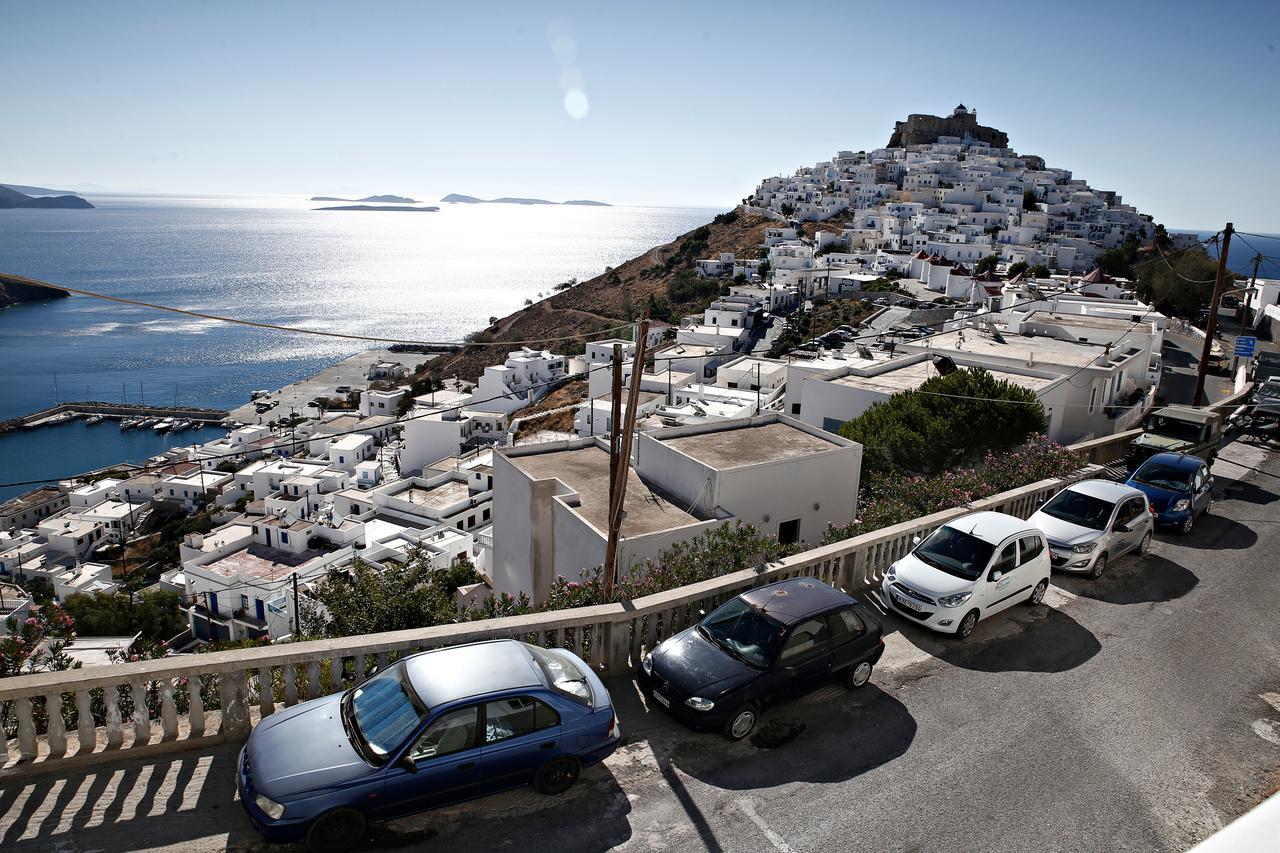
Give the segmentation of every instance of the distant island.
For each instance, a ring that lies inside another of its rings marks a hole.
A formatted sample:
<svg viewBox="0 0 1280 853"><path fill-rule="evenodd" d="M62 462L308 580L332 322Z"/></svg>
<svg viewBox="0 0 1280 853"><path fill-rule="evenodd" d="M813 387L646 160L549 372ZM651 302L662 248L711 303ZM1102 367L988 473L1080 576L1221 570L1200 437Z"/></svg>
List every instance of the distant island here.
<svg viewBox="0 0 1280 853"><path fill-rule="evenodd" d="M393 195L372 195L367 197L356 199L350 199L338 197L321 196L313 197L309 201L364 203L416 204L419 204L417 200L411 198Z"/></svg>
<svg viewBox="0 0 1280 853"><path fill-rule="evenodd" d="M544 199L536 198L504 197L492 199L484 199L467 195L453 193L441 198L441 202L450 203L481 204L511 204L534 205L558 205L612 206L604 202L589 200L571 200L563 202L556 202Z"/></svg>
<svg viewBox="0 0 1280 853"><path fill-rule="evenodd" d="M331 206L318 208L314 210L327 211L387 211L438 212L440 207L430 206L384 205L375 205L355 204L351 205Z"/></svg>
<svg viewBox="0 0 1280 853"><path fill-rule="evenodd" d="M77 191L63 190L57 190L40 187L9 184L0 184L0 187L4 187L31 196L48 196L79 195Z"/></svg>
<svg viewBox="0 0 1280 853"><path fill-rule="evenodd" d="M45 286L32 280L0 273L0 309L21 303L66 298L70 295L67 291Z"/></svg>
<svg viewBox="0 0 1280 853"><path fill-rule="evenodd" d="M61 195L45 197L36 197L30 196L4 185L0 185L0 209L28 208L45 209L92 209L94 206L86 200L76 195Z"/></svg>

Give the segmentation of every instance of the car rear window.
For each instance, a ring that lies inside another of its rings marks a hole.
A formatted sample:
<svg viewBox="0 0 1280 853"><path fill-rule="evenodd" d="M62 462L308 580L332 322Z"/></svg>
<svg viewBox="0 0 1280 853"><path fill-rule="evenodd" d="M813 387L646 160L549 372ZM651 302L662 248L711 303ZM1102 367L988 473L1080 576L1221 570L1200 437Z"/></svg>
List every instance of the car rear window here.
<svg viewBox="0 0 1280 853"><path fill-rule="evenodd" d="M545 649L533 646L527 646L546 676L551 688L568 697L584 704L591 704L593 698L590 685L585 674L575 660L566 654L554 649Z"/></svg>

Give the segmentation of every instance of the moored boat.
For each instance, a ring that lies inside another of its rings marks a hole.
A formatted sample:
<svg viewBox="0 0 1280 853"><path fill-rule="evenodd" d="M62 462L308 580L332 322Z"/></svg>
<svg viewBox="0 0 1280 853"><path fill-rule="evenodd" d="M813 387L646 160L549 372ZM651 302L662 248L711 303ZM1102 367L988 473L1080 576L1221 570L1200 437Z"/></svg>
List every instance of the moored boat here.
<svg viewBox="0 0 1280 853"><path fill-rule="evenodd" d="M188 419L176 419L171 426L171 432L178 432L191 428L192 422Z"/></svg>
<svg viewBox="0 0 1280 853"><path fill-rule="evenodd" d="M165 418L154 425L153 429L158 433L168 432L174 426L174 420L170 418Z"/></svg>
<svg viewBox="0 0 1280 853"><path fill-rule="evenodd" d="M142 420L138 418L123 418L120 422L119 426L122 431L130 430L140 426Z"/></svg>
<svg viewBox="0 0 1280 853"><path fill-rule="evenodd" d="M86 418L86 425L92 425L100 423L105 420L105 416L98 414L93 414Z"/></svg>

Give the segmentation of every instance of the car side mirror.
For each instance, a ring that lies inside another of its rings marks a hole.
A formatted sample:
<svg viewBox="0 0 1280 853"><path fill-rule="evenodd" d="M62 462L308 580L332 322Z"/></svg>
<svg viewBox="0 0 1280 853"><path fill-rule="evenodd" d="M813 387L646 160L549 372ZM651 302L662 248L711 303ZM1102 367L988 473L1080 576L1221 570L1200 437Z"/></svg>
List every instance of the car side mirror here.
<svg viewBox="0 0 1280 853"><path fill-rule="evenodd" d="M1003 572L999 570L996 570L991 573L990 577L990 581L993 582L999 581L1003 576Z"/></svg>
<svg viewBox="0 0 1280 853"><path fill-rule="evenodd" d="M416 762L407 752L397 763L397 766L405 770L410 773L418 773L418 768Z"/></svg>
<svg viewBox="0 0 1280 853"><path fill-rule="evenodd" d="M698 614L700 618L705 618L707 614L705 610L706 609L699 609Z"/></svg>
<svg viewBox="0 0 1280 853"><path fill-rule="evenodd" d="M913 545L917 546L920 545L923 540L918 535L913 537L912 541Z"/></svg>
<svg viewBox="0 0 1280 853"><path fill-rule="evenodd" d="M1118 522L1113 526L1115 531L1124 533L1131 532L1131 528L1129 525L1122 522Z"/></svg>

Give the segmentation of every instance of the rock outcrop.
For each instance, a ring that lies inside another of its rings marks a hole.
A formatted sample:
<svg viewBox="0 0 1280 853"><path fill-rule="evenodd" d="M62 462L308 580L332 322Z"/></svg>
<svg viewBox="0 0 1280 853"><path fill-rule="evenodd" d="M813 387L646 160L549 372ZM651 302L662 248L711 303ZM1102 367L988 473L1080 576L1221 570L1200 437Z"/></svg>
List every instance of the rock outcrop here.
<svg viewBox="0 0 1280 853"><path fill-rule="evenodd" d="M70 295L65 291L40 285L35 283L31 283L0 274L0 309L19 303L64 298Z"/></svg>
<svg viewBox="0 0 1280 853"><path fill-rule="evenodd" d="M911 114L906 121L897 122L887 147L893 148L935 143L941 136L967 137L985 142L993 147L1008 148L1008 135L995 128L979 125L973 113L957 113L947 118L925 114Z"/></svg>

